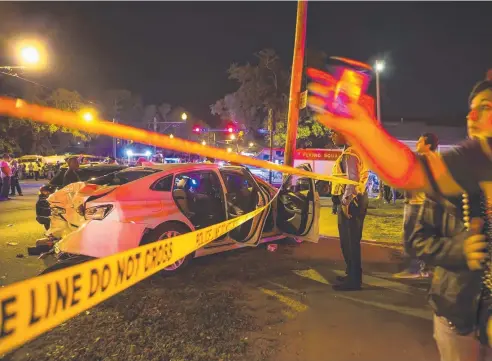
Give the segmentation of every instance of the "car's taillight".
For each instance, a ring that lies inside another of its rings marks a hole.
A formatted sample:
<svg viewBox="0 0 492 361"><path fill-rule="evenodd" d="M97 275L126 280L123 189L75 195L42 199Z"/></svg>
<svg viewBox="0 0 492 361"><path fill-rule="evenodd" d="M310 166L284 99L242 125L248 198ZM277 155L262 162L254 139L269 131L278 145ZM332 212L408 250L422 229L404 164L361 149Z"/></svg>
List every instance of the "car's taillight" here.
<svg viewBox="0 0 492 361"><path fill-rule="evenodd" d="M101 220L105 218L111 211L114 207L111 205L102 205L100 206L91 207L86 209L85 208L84 216L86 220Z"/></svg>

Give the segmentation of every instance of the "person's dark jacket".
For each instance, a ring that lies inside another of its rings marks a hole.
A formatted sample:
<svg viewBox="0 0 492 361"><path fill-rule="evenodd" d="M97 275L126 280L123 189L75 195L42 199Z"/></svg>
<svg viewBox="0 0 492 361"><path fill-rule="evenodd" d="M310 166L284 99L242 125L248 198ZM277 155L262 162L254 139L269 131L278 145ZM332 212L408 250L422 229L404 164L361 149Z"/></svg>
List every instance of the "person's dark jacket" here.
<svg viewBox="0 0 492 361"><path fill-rule="evenodd" d="M435 266L431 287L429 291L430 304L436 315L444 317L455 327L457 332L461 334L468 334L476 329L479 299L480 299L482 271L469 271L464 252L464 242L471 234L466 230L462 217L462 208L460 199L451 199L447 202L437 202L427 198L421 207L414 231L411 235L406 250L410 255L418 258L430 266ZM475 208L480 206L479 196L470 197L471 213L472 217L480 215L480 210Z"/></svg>
<svg viewBox="0 0 492 361"><path fill-rule="evenodd" d="M65 173L63 179L63 187L73 183L81 181L76 171L71 169L68 169Z"/></svg>

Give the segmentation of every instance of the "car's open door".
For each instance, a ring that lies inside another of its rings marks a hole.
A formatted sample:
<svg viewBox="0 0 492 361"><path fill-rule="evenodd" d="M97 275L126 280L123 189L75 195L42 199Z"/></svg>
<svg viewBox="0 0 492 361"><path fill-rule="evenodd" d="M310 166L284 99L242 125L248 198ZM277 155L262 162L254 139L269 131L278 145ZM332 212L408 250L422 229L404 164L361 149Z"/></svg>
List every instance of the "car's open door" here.
<svg viewBox="0 0 492 361"><path fill-rule="evenodd" d="M226 206L229 220L253 211L268 204L271 198L270 194L268 194L258 185L250 171L243 167L237 167L229 166L220 168L220 172L226 187ZM268 209L265 210L240 226L229 232L230 238L236 242L248 245L254 246L259 243L268 213Z"/></svg>
<svg viewBox="0 0 492 361"><path fill-rule="evenodd" d="M290 175L282 186L277 201L277 227L284 233L296 238L312 242L318 242L319 232L320 199L315 187L315 179ZM308 171L312 171L310 164L302 164L296 167Z"/></svg>

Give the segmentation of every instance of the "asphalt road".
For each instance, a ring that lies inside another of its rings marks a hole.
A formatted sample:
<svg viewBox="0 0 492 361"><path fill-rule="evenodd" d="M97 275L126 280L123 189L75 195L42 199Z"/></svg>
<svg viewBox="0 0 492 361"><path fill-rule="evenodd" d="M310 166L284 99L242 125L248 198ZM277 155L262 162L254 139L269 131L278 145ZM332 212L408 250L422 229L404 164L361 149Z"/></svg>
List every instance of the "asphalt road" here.
<svg viewBox="0 0 492 361"><path fill-rule="evenodd" d="M255 326L243 332L240 344L248 344L243 358L232 358L236 360L302 361L373 361L389 360L410 361L439 360L432 334L431 314L426 301L427 282L405 282L392 280L390 275L398 269L398 260L392 249L367 244L363 246L364 275L362 291L340 293L332 290L331 285L344 268L337 239L322 239L319 244L302 244L280 243L277 252L268 252L265 247L239 250L195 260L185 272L160 280L147 280L129 290L127 294L114 296L110 312L117 312L117 308L125 305L140 312L139 317L145 318L145 309L140 311L143 302L150 304L154 293L158 300L171 299L184 292L188 303L195 298L192 292L217 292L221 295L229 290L240 293L240 300L235 301L236 306L255 320ZM26 247L43 235L43 229L35 220L34 204L39 184L24 184L25 197L0 204L0 283L4 285L36 275L44 266L43 262L27 256ZM104 323L88 313L68 322L64 328L59 328L18 350L5 360L63 360L67 359L92 360L109 348L104 342L81 341L78 335L85 334L98 340L107 338L103 327L93 325ZM207 314L206 303L198 302L180 311L186 313L193 311L193 321L189 325L180 320L180 328L188 336L201 327L213 333L215 326L210 319L202 321L199 315ZM113 359L138 359L123 351L129 346L133 355L148 347L122 337L110 348L120 350L124 354ZM86 342L91 345L75 356L68 354L53 358L53 349L71 350ZM119 329L136 328L135 324L115 316ZM194 351L199 344L197 340L190 340ZM182 306L171 302L171 308ZM17 258L17 254L23 254L24 258ZM10 247L7 242L17 242ZM208 356L202 360L216 359ZM188 343L184 335L184 347ZM192 360L189 356L181 359ZM161 356L156 359L168 359Z"/></svg>
<svg viewBox="0 0 492 361"><path fill-rule="evenodd" d="M36 239L42 238L44 233L44 228L35 221L35 203L37 199L39 187L45 182L23 181L21 185L24 197L16 196L9 201L0 202L0 286L19 281L33 276L39 273L44 267L44 262L39 260L35 257L27 256L27 247L35 244Z"/></svg>

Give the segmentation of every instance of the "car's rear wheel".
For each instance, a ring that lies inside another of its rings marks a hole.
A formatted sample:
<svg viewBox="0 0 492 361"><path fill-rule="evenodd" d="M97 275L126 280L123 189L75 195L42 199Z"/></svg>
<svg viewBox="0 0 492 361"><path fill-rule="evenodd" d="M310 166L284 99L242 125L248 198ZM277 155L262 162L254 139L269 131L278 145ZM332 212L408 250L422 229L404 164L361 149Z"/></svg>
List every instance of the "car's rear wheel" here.
<svg viewBox="0 0 492 361"><path fill-rule="evenodd" d="M150 235L146 243L152 243L161 240L178 236L190 232L190 229L183 225L178 223L170 222L159 225L153 230ZM174 263L163 270L167 273L175 273L180 271L186 267L194 256L192 252L192 254L178 260Z"/></svg>

